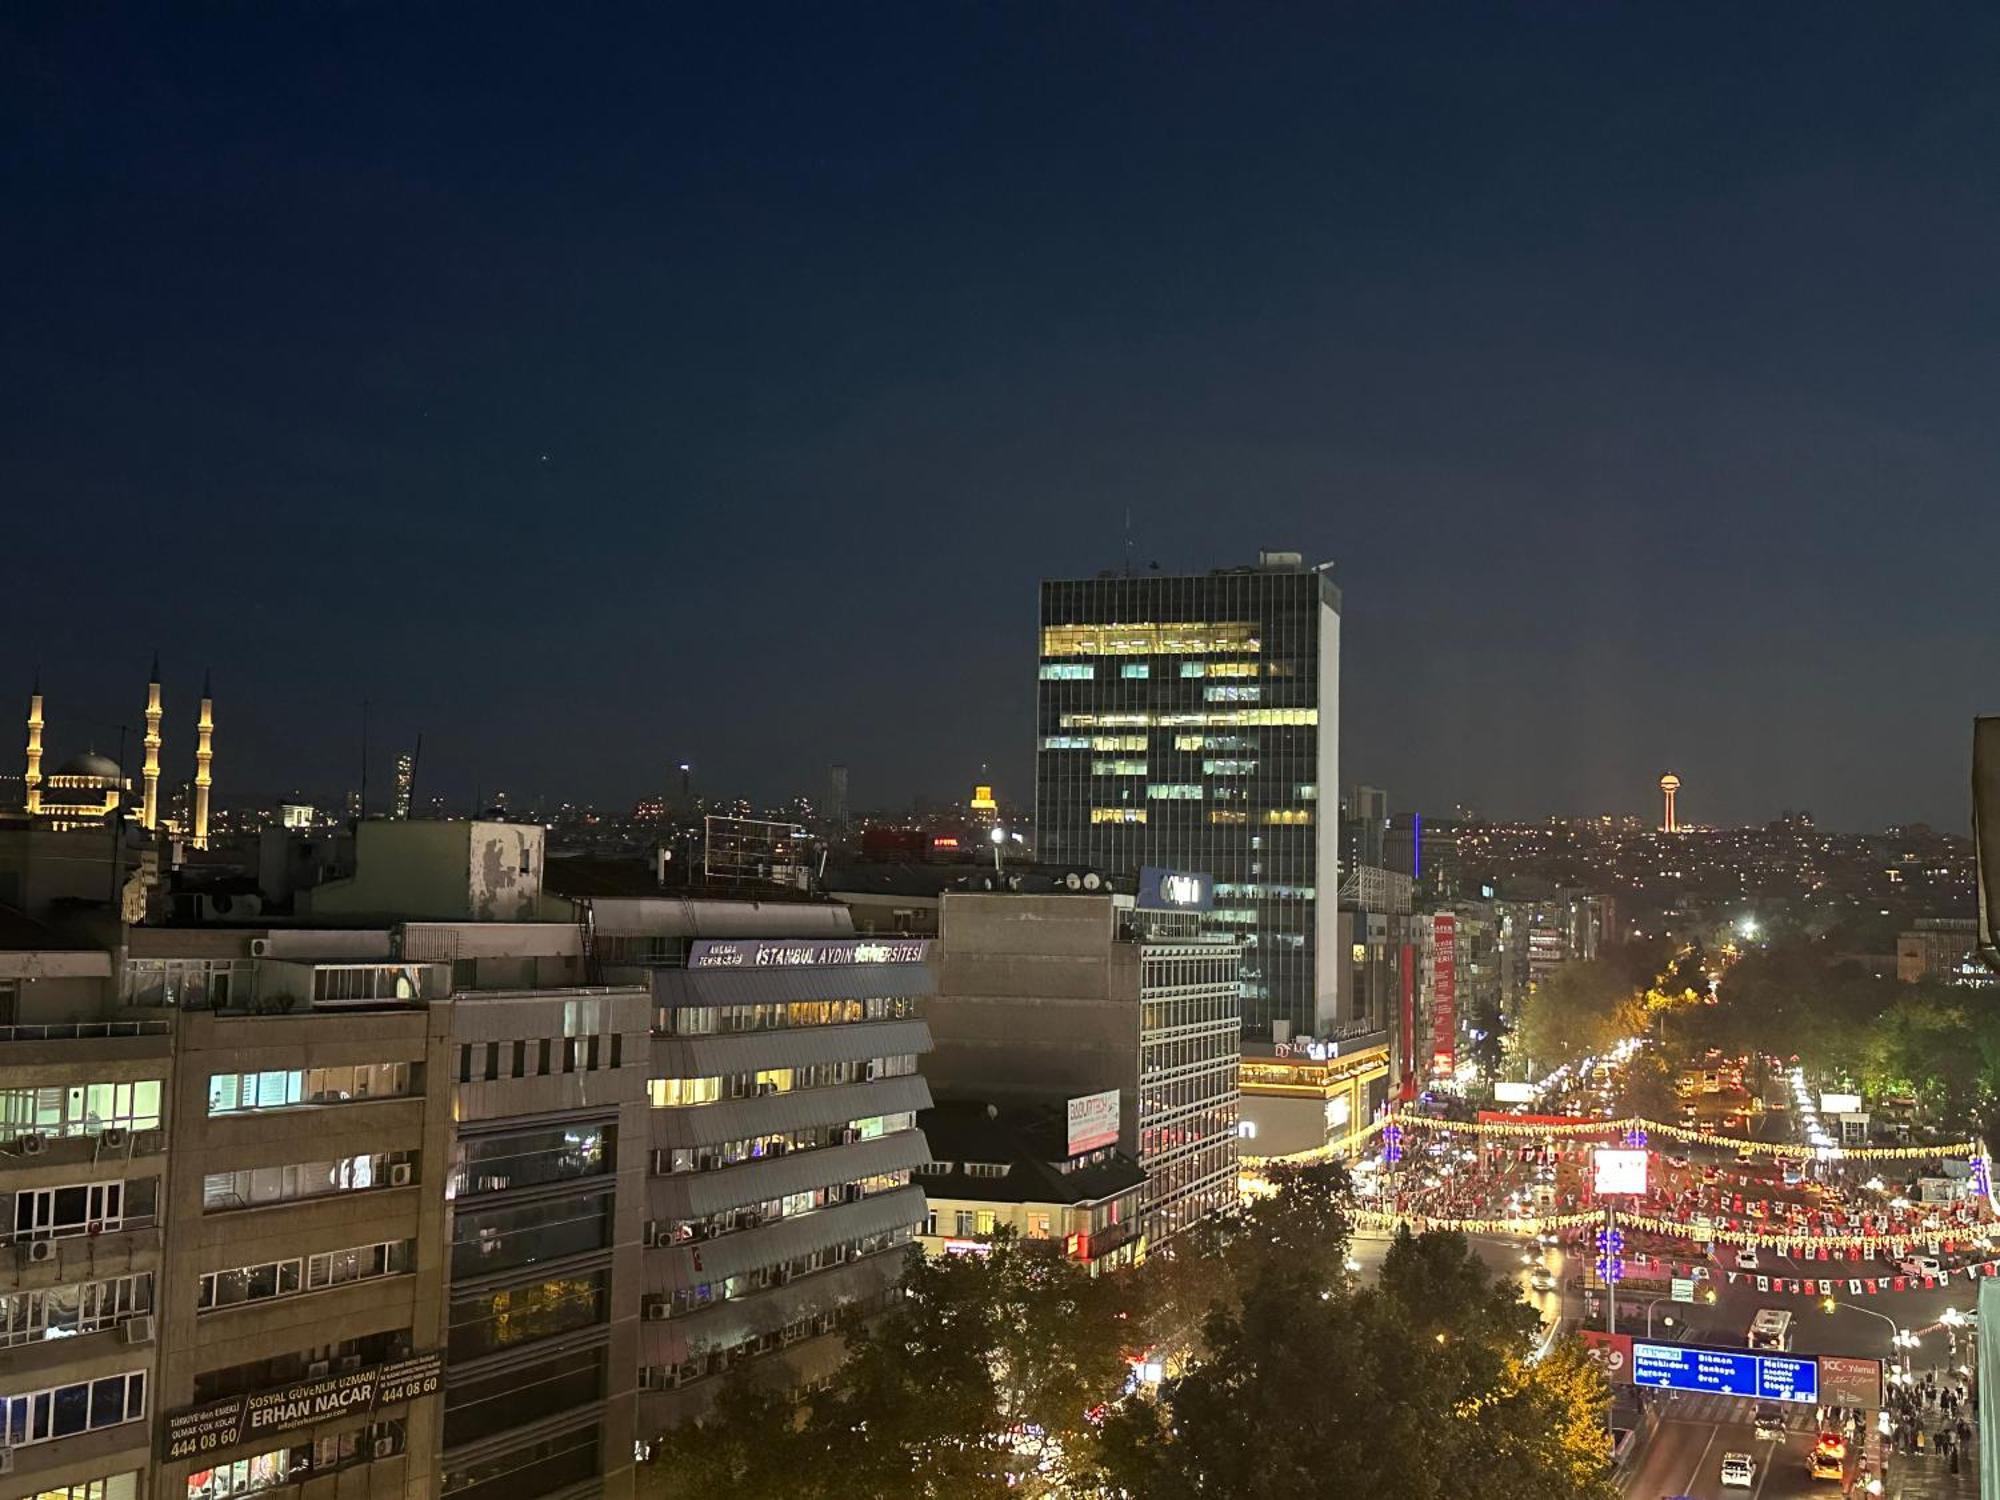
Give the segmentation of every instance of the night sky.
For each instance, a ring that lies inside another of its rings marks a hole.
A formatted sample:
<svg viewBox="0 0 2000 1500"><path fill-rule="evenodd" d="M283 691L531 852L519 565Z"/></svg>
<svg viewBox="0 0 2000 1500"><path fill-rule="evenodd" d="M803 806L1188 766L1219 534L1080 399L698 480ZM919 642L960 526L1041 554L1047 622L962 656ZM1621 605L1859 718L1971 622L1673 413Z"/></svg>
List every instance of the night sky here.
<svg viewBox="0 0 2000 1500"><path fill-rule="evenodd" d="M1804 805L1830 826L1965 825L1970 717L2000 708L2000 319L2000 11L1976 7L932 4L606 8L503 4L6 6L0 27L0 501L7 523L5 701L19 706L40 664L57 760L137 719L150 652L166 664L169 767L185 771L201 668L215 669L222 800L350 785L370 698L377 770L421 729L429 790L562 794L625 805L690 756L703 790L817 793L829 761L849 762L857 806L961 793L987 760L1004 796L1031 795L1036 581L1123 564L1180 570L1250 560L1261 545L1333 560L1346 597L1344 772L1390 789L1393 809L1654 813L1659 772L1679 771L1683 818L1742 822Z"/></svg>

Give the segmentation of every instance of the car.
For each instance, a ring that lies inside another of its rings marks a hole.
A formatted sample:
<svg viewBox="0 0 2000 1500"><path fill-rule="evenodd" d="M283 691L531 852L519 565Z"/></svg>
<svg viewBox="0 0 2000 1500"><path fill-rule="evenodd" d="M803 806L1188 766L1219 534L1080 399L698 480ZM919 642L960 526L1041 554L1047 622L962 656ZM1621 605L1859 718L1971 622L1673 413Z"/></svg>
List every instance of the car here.
<svg viewBox="0 0 2000 1500"><path fill-rule="evenodd" d="M1545 1265L1537 1265L1530 1273L1530 1285L1536 1292L1550 1292L1556 1289L1557 1281L1554 1273Z"/></svg>
<svg viewBox="0 0 2000 1500"><path fill-rule="evenodd" d="M1721 1486L1748 1489L1754 1486L1757 1469L1756 1461L1750 1453L1730 1452L1723 1456L1720 1469L1720 1482Z"/></svg>
<svg viewBox="0 0 2000 1500"><path fill-rule="evenodd" d="M1689 1168L1691 1164L1690 1158L1684 1155L1678 1155L1668 1154L1664 1159L1667 1165L1674 1168L1684 1170Z"/></svg>
<svg viewBox="0 0 2000 1500"><path fill-rule="evenodd" d="M1929 1256L1910 1256L1899 1261L1896 1268L1906 1276L1923 1276L1936 1277L1944 1274L1942 1266L1936 1258Z"/></svg>
<svg viewBox="0 0 2000 1500"><path fill-rule="evenodd" d="M1788 1425L1782 1408L1774 1404L1765 1403L1758 1406L1754 1414L1754 1431L1757 1438L1783 1440Z"/></svg>

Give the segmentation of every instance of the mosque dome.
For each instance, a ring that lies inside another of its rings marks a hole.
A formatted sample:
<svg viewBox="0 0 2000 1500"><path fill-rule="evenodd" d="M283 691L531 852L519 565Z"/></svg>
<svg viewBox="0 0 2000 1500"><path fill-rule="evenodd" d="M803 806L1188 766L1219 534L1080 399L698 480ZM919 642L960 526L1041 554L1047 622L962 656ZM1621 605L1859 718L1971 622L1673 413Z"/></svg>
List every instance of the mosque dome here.
<svg viewBox="0 0 2000 1500"><path fill-rule="evenodd" d="M97 778L115 782L121 780L123 774L119 766L107 757L90 751L69 759L55 772L56 776Z"/></svg>

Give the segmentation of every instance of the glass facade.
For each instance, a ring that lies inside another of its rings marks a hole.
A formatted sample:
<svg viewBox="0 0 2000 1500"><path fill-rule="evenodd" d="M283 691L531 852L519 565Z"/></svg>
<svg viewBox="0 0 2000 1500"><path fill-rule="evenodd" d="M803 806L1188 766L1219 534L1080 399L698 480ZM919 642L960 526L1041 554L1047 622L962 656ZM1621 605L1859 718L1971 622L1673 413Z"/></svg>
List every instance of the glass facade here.
<svg viewBox="0 0 2000 1500"><path fill-rule="evenodd" d="M1041 858L1130 876L1146 865L1207 872L1220 884L1253 894L1206 919L1209 930L1240 936L1244 946L1240 983L1244 1032L1263 1038L1280 1019L1296 1034L1313 1032L1317 1011L1333 1014L1334 963L1316 980L1320 891L1331 905L1339 884L1333 865L1336 828L1321 825L1316 788L1337 786L1338 593L1319 570L1275 566L1192 576L1152 575L1044 582L1041 592L1038 683L1037 830Z"/></svg>
<svg viewBox="0 0 2000 1500"><path fill-rule="evenodd" d="M1242 1052L1236 951L1197 944L1146 944L1141 955L1141 1062L1138 1107L1139 1162L1149 1174L1141 1205L1148 1239L1156 1245L1202 1218L1225 1210L1238 1199L1238 1071Z"/></svg>

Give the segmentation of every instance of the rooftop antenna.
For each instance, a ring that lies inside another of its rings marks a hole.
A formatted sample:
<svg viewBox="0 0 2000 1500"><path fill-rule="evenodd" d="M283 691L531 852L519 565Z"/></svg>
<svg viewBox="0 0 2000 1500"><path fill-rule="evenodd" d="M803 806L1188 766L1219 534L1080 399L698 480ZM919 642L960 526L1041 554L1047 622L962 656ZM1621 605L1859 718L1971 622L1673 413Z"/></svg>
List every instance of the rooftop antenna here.
<svg viewBox="0 0 2000 1500"><path fill-rule="evenodd" d="M358 821L365 821L367 814L369 715L370 705L368 699L364 698L361 705L361 749Z"/></svg>
<svg viewBox="0 0 2000 1500"><path fill-rule="evenodd" d="M416 738L411 757L411 764L408 793L411 810L413 814L416 807L416 797L417 775L420 762L423 743L423 736L420 731Z"/></svg>
<svg viewBox="0 0 2000 1500"><path fill-rule="evenodd" d="M1133 574L1132 564L1133 546L1131 523L1131 509L1128 503L1124 511L1124 539L1125 561L1124 574L1129 579Z"/></svg>

